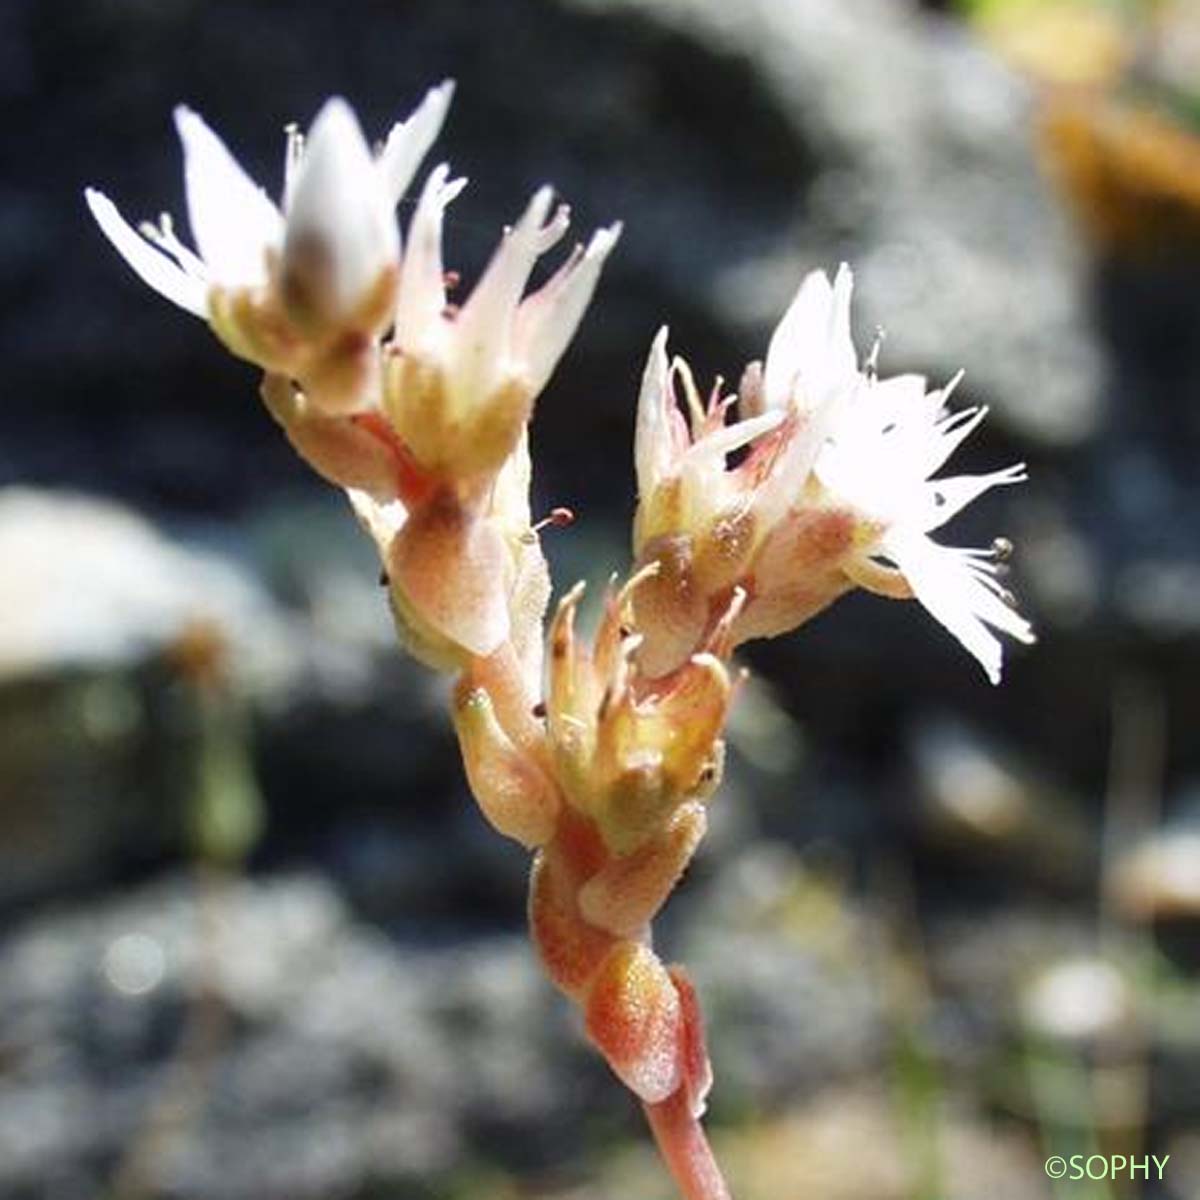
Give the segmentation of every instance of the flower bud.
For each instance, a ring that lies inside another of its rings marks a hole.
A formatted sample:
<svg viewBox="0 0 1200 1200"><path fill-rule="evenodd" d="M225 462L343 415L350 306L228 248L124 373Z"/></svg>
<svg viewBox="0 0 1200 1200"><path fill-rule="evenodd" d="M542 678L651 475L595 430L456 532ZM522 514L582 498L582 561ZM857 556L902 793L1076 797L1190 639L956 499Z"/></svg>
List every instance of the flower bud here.
<svg viewBox="0 0 1200 1200"><path fill-rule="evenodd" d="M370 335L390 320L399 259L399 235L377 168L353 112L343 99L328 100L313 123L290 195L279 275L282 302L289 318L301 333L318 337L337 331L357 330Z"/></svg>
<svg viewBox="0 0 1200 1200"><path fill-rule="evenodd" d="M720 737L733 691L727 671L714 653L698 653L670 676L648 684L637 663L642 640L633 625L632 594L656 575L654 569L646 569L607 599L604 615L591 648L576 638L573 621L583 591L577 587L560 602L549 632L550 661L547 684L547 728L567 800L579 811L592 819L613 854L629 855L657 836L684 803L706 793L721 761Z"/></svg>
<svg viewBox="0 0 1200 1200"><path fill-rule="evenodd" d="M301 384L308 406L327 417L370 409L378 394L378 339L392 322L399 267L399 239L393 209L440 128L453 89L446 83L430 91L408 121L395 125L378 160L373 159L350 107L339 98L328 101L316 119L307 142L295 130L289 133L282 211L244 172L221 139L191 109L177 107L174 118L184 151L187 207L196 250L189 249L176 236L169 216L134 230L106 197L89 188L85 198L101 229L136 273L150 286L186 310L208 320L214 332L233 353Z"/></svg>
<svg viewBox="0 0 1200 1200"><path fill-rule="evenodd" d="M561 239L570 223L565 205L552 211L552 190L539 189L514 227L509 229L470 296L460 309L448 305L441 248L444 209L462 189L464 180L451 180L445 165L431 172L409 230L409 248L402 265L394 342L384 375L383 403L393 426L425 468L457 484L484 487L508 459L525 431L535 400L569 342L593 292L602 265L620 233L618 226L596 232L586 249L578 248L539 291L521 298L537 259Z"/></svg>

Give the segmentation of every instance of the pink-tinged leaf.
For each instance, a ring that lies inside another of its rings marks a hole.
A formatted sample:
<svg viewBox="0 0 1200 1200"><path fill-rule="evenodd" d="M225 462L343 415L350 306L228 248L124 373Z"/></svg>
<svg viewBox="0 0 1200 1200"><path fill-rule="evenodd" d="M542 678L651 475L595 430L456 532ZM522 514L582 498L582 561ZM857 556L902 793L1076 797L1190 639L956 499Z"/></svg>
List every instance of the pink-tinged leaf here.
<svg viewBox="0 0 1200 1200"><path fill-rule="evenodd" d="M681 1083L680 1039L683 1024L679 996L663 964L647 946L633 941L622 941L613 947L592 984L584 1007L587 1032L620 1079L642 1100L651 1104L667 1099Z"/></svg>
<svg viewBox="0 0 1200 1200"><path fill-rule="evenodd" d="M393 543L388 569L393 586L399 590L412 613L438 634L478 658L494 653L508 636L509 622L506 599L509 559L503 538L493 523L464 510L452 496L437 496L413 512Z"/></svg>

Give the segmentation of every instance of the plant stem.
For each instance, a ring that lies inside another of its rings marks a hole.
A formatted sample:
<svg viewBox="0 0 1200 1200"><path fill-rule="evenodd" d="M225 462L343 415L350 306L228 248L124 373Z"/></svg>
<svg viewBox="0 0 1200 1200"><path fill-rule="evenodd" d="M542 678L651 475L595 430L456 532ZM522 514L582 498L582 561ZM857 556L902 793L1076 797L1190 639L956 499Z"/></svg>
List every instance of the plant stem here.
<svg viewBox="0 0 1200 1200"><path fill-rule="evenodd" d="M684 1200L733 1200L710 1148L704 1131L697 1117L692 1114L686 1088L682 1087L662 1103L642 1105L663 1158L678 1186Z"/></svg>

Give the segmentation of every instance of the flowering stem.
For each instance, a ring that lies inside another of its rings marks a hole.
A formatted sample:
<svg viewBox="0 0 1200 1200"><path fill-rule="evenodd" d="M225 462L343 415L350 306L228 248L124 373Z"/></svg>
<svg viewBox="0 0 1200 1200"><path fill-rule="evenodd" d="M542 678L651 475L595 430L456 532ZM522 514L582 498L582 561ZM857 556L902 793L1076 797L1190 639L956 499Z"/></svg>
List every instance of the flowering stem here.
<svg viewBox="0 0 1200 1200"><path fill-rule="evenodd" d="M666 1100L660 1103L643 1105L650 1126L662 1155L685 1200L733 1200L712 1152L700 1122L692 1113L686 1087L680 1087Z"/></svg>

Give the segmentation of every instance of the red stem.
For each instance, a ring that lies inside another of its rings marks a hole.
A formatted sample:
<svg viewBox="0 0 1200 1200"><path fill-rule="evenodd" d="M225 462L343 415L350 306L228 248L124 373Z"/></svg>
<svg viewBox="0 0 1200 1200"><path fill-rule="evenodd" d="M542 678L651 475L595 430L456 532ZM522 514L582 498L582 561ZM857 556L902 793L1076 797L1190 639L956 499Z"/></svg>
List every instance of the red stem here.
<svg viewBox="0 0 1200 1200"><path fill-rule="evenodd" d="M701 1124L691 1111L686 1088L680 1086L671 1097L661 1103L643 1105L650 1126L662 1155L685 1200L733 1200L711 1150Z"/></svg>

